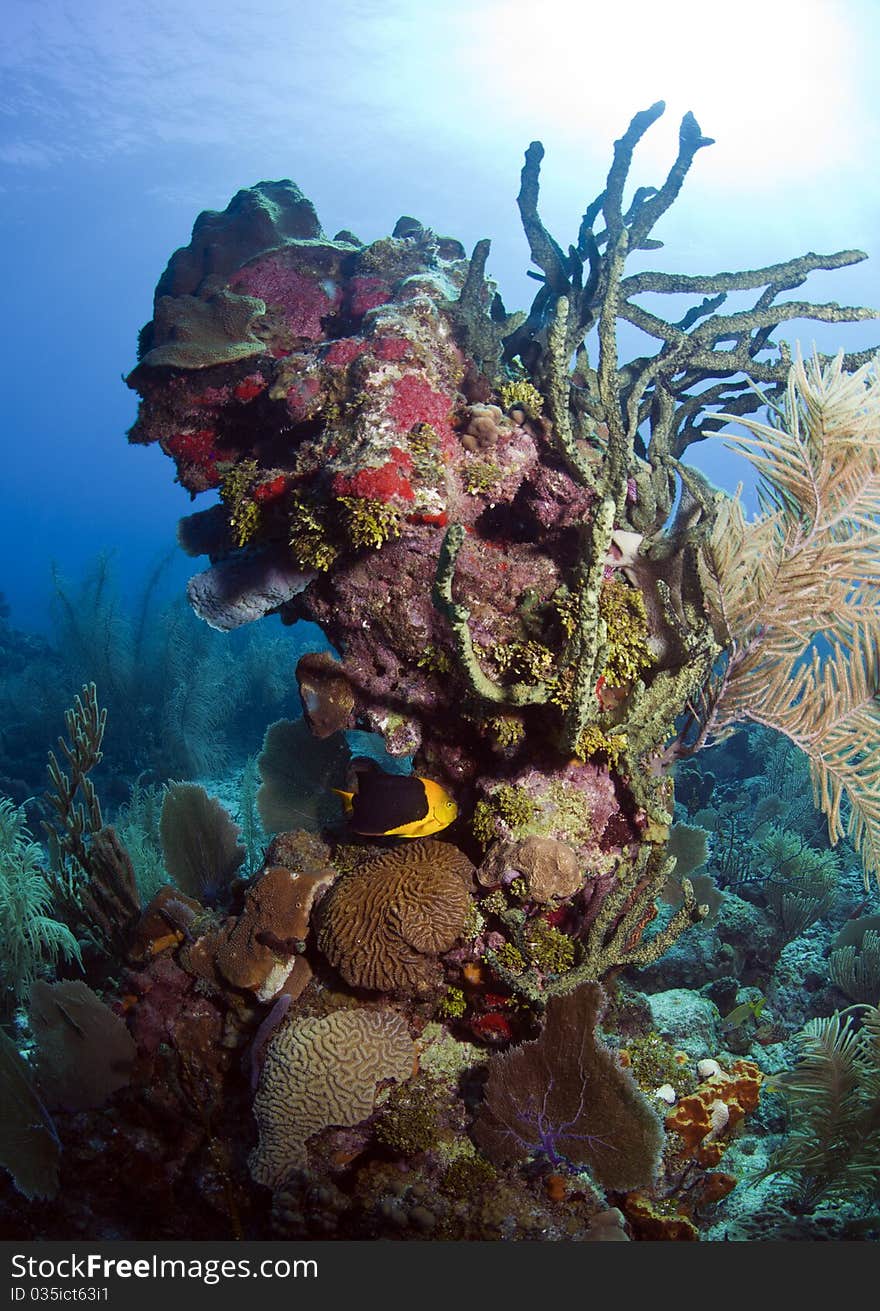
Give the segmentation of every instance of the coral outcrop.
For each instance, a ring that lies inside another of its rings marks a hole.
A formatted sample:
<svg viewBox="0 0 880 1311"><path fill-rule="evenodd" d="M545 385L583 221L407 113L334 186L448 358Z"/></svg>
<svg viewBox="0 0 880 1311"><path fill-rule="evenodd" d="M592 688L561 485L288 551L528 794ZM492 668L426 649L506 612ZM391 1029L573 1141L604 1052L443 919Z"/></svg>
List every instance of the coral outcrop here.
<svg viewBox="0 0 880 1311"><path fill-rule="evenodd" d="M680 718L699 702L735 633L719 620L719 588L731 587L717 546L731 501L680 462L690 442L783 393L791 364L785 347L768 360L770 330L796 314L838 323L867 318L870 310L777 301L779 292L812 272L856 262L860 252L805 256L771 268L705 277L624 271L628 253L655 245L650 233L676 197L696 153L710 143L690 114L682 121L679 154L661 188L643 188L626 212L621 201L636 145L664 108L660 103L635 116L616 148L606 187L590 206L568 254L544 227L538 209L541 143L527 150L518 207L542 285L529 314L508 314L485 271L489 244L481 240L468 258L460 243L405 217L388 237L363 245L347 231L330 239L293 183L262 183L195 224L192 242L169 261L129 384L142 398L131 441L160 443L191 494L218 488L222 504L183 522L181 540L212 558L190 587L192 604L210 622L227 628L268 612L317 621L341 658L309 657L298 672L307 725L320 738L354 726L380 733L390 753L415 756L416 769L451 790L481 845L540 836L571 847L585 875L615 873L625 891L604 910L595 903L590 968L596 977L650 949L640 943L666 876L662 857L674 811L669 767L702 733ZM620 364L615 333L624 320L660 342L657 354ZM690 880L682 878L676 912L658 951L704 915ZM644 297L671 293L705 297L672 324L643 307ZM754 307L725 315L717 311L731 290L758 292ZM859 832L870 849L873 800L858 808ZM762 398L731 378L737 368L766 388ZM595 367L582 343L592 327L599 332ZM832 826L838 831L839 794L831 788ZM707 735L719 694L711 690Z"/></svg>

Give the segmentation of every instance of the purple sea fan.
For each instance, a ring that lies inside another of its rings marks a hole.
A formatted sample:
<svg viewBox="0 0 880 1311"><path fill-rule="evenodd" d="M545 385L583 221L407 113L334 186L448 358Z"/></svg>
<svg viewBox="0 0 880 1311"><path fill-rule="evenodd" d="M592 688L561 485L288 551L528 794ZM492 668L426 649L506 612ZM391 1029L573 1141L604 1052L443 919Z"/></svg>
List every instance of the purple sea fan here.
<svg viewBox="0 0 880 1311"><path fill-rule="evenodd" d="M483 1106L472 1129L476 1143L496 1165L544 1154L553 1165L586 1166L599 1186L619 1192L649 1186L657 1174L664 1141L662 1122L618 1057L597 1038L595 1028L604 1008L604 990L596 983L587 983L571 993L549 1000L541 1037L491 1058Z"/></svg>

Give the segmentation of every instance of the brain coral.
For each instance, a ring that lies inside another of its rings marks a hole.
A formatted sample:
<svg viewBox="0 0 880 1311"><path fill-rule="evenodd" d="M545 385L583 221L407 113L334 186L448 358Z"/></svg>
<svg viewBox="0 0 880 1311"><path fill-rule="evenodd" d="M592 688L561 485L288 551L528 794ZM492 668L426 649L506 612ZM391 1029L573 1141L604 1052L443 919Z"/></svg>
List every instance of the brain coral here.
<svg viewBox="0 0 880 1311"><path fill-rule="evenodd" d="M273 1188L292 1170L307 1165L306 1141L328 1125L351 1127L366 1118L374 1108L377 1083L390 1079L402 1082L414 1073L414 1048L404 1017L385 1009L373 1011L337 1011L321 1018L308 1018L282 1025L268 1046L253 1110L259 1124L259 1142L248 1160L254 1180Z"/></svg>
<svg viewBox="0 0 880 1311"><path fill-rule="evenodd" d="M387 852L337 881L323 902L318 940L321 951L351 986L382 991L427 991L439 981L440 973L436 955L450 949L462 932L470 901L473 865L457 847L432 839L424 839Z"/></svg>

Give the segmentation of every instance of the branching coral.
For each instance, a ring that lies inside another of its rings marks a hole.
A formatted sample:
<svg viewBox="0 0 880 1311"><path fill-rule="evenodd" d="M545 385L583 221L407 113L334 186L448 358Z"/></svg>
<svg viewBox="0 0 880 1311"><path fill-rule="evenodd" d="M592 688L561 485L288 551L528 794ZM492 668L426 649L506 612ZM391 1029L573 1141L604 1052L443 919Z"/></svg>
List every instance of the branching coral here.
<svg viewBox="0 0 880 1311"><path fill-rule="evenodd" d="M70 858L82 869L88 867L86 837L99 831L103 824L100 803L88 773L102 760L102 743L106 724L107 710L99 708L95 683L89 683L75 699L73 707L64 713L69 741L59 738L59 749L66 760L69 772L65 771L53 751L49 751L49 772L54 791L45 794L57 815L57 821L46 827L50 845L57 853L57 864Z"/></svg>
<svg viewBox="0 0 880 1311"><path fill-rule="evenodd" d="M660 846L645 844L634 859L623 864L613 879L595 894L596 906L590 906L577 937L564 952L558 939L551 948L551 968L559 967L559 973L544 974L548 963L539 946L535 951L535 928L522 911L509 908L501 893L492 894L482 905L498 915L523 966L511 969L511 956L506 950L487 949L484 959L506 988L540 1011L553 997L567 995L586 983L603 979L613 970L628 966L644 967L661 958L689 924L698 923L709 914L709 906L698 904L693 885L686 877L680 881L681 904L663 928L647 937L645 931L656 915L656 906L674 862L663 858Z"/></svg>
<svg viewBox="0 0 880 1311"><path fill-rule="evenodd" d="M495 681L485 673L476 654L469 626L470 610L462 603L454 599L453 584L457 559L465 538L465 531L461 525L455 524L448 529L440 552L433 592L434 603L449 622L461 670L468 688L477 698L490 704L516 706L546 703L549 698L546 684L520 682L506 687Z"/></svg>
<svg viewBox="0 0 880 1311"><path fill-rule="evenodd" d="M783 346L774 360L766 361L772 329L792 318L805 316L841 323L873 317L872 310L776 301L779 294L801 284L811 270L841 267L864 258L862 252L848 251L825 257L810 255L776 266L742 273L694 277L644 272L625 279L624 266L630 252L657 246L649 233L675 199L697 151L710 143L691 114L682 119L678 156L661 188L640 188L626 213L621 202L635 147L665 108L661 101L635 117L617 143L605 190L587 207L576 243L565 252L544 227L537 210L542 145L534 141L527 152L518 200L534 263L542 270L544 284L526 321L505 341L505 359L523 361L548 401L555 439L573 474L597 493L597 508L585 537L577 589L577 615L561 667L574 670L573 692L564 741L572 750L596 714L591 701L604 639L599 604L601 573L616 519L656 534L671 508L677 459L691 442L718 428L724 416L706 418L718 405L743 415L764 402L735 373L741 369L776 395L784 388L790 360ZM679 606L676 624L691 667L702 675L687 686L666 678L654 680L654 706L631 707L630 734L643 750L671 735L676 699L679 707L697 692L717 652L695 613ZM703 294L705 298L677 323L666 323L630 299L645 292ZM663 343L657 354L619 366L616 328L623 319ZM725 316L716 313L729 291L764 288L752 309ZM673 540L645 542L646 555L671 563L684 544ZM581 343L592 327L598 327L600 357L592 371ZM604 453L599 467L589 463L582 452L584 442L598 442ZM457 627L460 654L467 668L469 653ZM576 350L578 354L573 379L567 365ZM666 610L675 610L675 597L667 594ZM699 495L707 519L713 508ZM706 387L705 383L718 376L729 380ZM850 356L848 364L860 363L865 356ZM601 215L605 227L594 231Z"/></svg>
<svg viewBox="0 0 880 1311"><path fill-rule="evenodd" d="M99 707L95 684L86 685L65 716L69 741L59 737L59 748L67 762L67 771L62 767L53 751L49 751L49 773L53 788L45 797L58 816L51 824L44 821L51 857L49 877L53 894L66 919L92 937L99 949L110 955L125 950L128 935L140 912L140 900L132 861L113 828L103 824L100 803L89 773L102 759L102 742L108 713Z"/></svg>

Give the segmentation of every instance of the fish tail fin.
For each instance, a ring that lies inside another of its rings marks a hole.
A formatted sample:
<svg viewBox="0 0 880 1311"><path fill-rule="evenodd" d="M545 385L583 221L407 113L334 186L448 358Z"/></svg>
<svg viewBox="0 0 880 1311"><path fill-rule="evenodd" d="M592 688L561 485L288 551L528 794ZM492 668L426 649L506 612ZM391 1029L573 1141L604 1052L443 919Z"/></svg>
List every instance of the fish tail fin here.
<svg viewBox="0 0 880 1311"><path fill-rule="evenodd" d="M346 814L351 814L353 809L352 802L354 793L335 788L330 789L342 799L344 809Z"/></svg>

